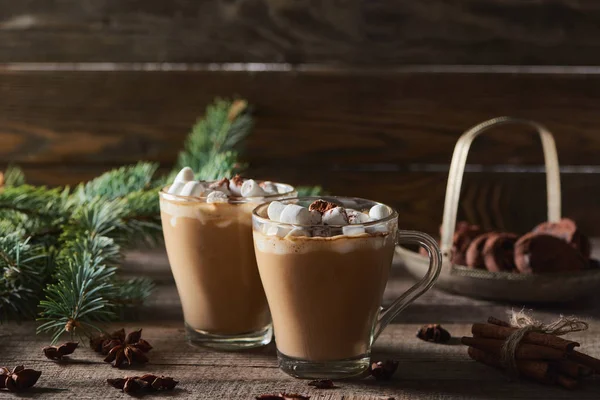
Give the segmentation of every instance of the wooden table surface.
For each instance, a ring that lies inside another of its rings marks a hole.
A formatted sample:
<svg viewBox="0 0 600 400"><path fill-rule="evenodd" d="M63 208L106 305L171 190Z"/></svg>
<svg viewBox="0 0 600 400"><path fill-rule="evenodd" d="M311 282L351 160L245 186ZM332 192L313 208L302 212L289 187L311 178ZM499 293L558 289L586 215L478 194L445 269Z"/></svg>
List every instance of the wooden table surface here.
<svg viewBox="0 0 600 400"><path fill-rule="evenodd" d="M115 324L108 328L116 329L124 326L127 330L143 328L143 335L155 348L149 353L150 363L127 370L114 369L102 361L102 357L89 349L87 343L76 351L69 363L56 363L46 359L40 349L49 343L48 337L34 335L34 322L0 324L0 366L24 365L43 372L34 390L18 395L22 397L53 399L75 398L80 399L123 398L129 397L106 384L106 379L136 374L155 373L174 377L180 383L175 391L157 395L184 399L251 399L260 394L284 391L308 394L313 399L494 399L596 399L600 398L600 379L590 379L577 392L526 382L512 382L495 370L471 361L457 339L446 345L427 343L416 338L415 333L420 326L427 323L441 323L456 338L470 334L470 323L483 321L490 315L502 317L512 308L521 306L469 299L432 290L407 309L379 338L374 348L373 360L399 359L399 367L391 382L379 382L369 379L338 382L339 389L319 390L308 386L307 382L289 377L278 369L274 345L237 353L218 352L190 347L184 340L182 315L176 291L164 252L131 252L124 267L126 273L140 274L140 270L157 282L157 288L138 320ZM560 314L575 314L591 323L589 331L571 334L571 339L582 342L582 351L596 357L600 357L600 296L561 306L535 306L539 318L552 318ZM396 265L384 297L387 303L413 283ZM0 390L0 398L18 397Z"/></svg>

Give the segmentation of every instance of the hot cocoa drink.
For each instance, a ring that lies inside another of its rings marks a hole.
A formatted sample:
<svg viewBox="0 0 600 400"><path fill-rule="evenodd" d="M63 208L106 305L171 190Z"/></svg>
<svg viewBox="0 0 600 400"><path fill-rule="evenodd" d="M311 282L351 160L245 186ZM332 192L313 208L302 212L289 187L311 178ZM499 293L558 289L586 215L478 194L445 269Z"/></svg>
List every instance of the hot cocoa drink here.
<svg viewBox="0 0 600 400"><path fill-rule="evenodd" d="M251 234L251 211L259 204L270 198L280 198L293 193L293 188L287 185L236 178L210 182L195 181L191 170L184 169L172 185L161 192L161 215L166 248L182 305L188 337L194 343L227 349L250 347L270 342L271 336L271 318L257 268Z"/></svg>
<svg viewBox="0 0 600 400"><path fill-rule="evenodd" d="M428 289L433 281L429 278L418 284L422 289L406 299L399 299L387 310L381 313L381 304L391 265L397 237L397 215L390 207L363 199L343 198L316 199L312 198L298 198L261 205L253 211L253 236L258 267L272 315L280 367L291 375L304 378L342 378L361 374L369 367L371 344L391 318L421 293ZM432 238L417 232L401 232L412 241L423 244L436 253L435 268L439 272L441 256Z"/></svg>

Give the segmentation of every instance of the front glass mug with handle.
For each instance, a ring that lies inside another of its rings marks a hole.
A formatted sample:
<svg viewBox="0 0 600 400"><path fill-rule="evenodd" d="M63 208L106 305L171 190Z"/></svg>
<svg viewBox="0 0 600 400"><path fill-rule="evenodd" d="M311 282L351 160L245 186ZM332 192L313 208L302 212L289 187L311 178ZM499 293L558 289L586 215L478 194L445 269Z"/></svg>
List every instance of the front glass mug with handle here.
<svg viewBox="0 0 600 400"><path fill-rule="evenodd" d="M364 374L369 368L371 347L384 328L406 307L432 287L441 270L441 254L436 242L428 235L420 232L398 230L398 214L390 207L366 199L343 197L302 197L280 201L285 204L295 204L307 207L315 200L324 199L345 208L366 212L376 205L385 207L387 217L365 223L348 225L344 227L327 225L303 226L284 224L269 219L267 213L269 203L257 207L253 212L253 235L258 267L271 312L280 368L285 372L298 378L329 379L347 378ZM430 263L428 273L418 282L386 308L381 307L383 294L389 275L396 243L419 244L429 252Z"/></svg>

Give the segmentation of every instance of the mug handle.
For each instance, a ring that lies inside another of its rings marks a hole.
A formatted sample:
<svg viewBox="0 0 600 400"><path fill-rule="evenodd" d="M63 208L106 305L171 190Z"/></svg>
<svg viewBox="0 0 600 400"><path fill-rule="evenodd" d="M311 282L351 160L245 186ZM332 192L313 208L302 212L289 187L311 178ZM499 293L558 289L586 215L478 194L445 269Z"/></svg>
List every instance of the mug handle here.
<svg viewBox="0 0 600 400"><path fill-rule="evenodd" d="M387 308L381 308L375 328L374 332L373 341L375 341L388 324L402 311L409 305L431 288L437 279L440 273L442 265L442 257L440 249L435 240L430 236L424 233L416 231L397 230L397 243L418 244L427 250L429 258L429 265L428 270L425 276L407 291L399 297Z"/></svg>

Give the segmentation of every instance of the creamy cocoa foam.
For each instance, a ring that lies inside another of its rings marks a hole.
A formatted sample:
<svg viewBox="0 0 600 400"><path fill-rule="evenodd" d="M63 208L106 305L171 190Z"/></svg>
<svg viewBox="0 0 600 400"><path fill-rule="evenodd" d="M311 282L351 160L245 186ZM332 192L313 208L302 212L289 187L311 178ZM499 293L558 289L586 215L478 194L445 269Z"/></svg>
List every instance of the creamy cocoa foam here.
<svg viewBox="0 0 600 400"><path fill-rule="evenodd" d="M260 274L272 315L278 351L287 357L317 362L349 359L368 355L372 337L393 257L397 224L397 219L389 207L376 205L367 210L356 210L318 199L307 208L300 202L272 202L265 211L265 205L254 212L254 246Z"/></svg>
<svg viewBox="0 0 600 400"><path fill-rule="evenodd" d="M178 176L173 184L162 190L160 198L161 216L167 253L182 305L186 325L194 331L214 335L238 335L265 330L270 324L270 314L258 272L252 239L251 210L272 196L285 197L288 193L293 194L293 189L288 185L270 183L263 190L264 182L258 182L242 187L248 181L239 177L211 182L196 181L189 179L194 176L184 169ZM249 196L242 197L242 191Z"/></svg>

